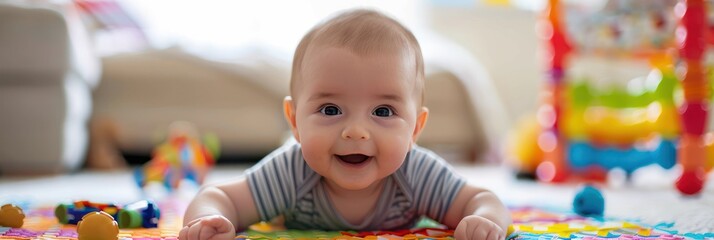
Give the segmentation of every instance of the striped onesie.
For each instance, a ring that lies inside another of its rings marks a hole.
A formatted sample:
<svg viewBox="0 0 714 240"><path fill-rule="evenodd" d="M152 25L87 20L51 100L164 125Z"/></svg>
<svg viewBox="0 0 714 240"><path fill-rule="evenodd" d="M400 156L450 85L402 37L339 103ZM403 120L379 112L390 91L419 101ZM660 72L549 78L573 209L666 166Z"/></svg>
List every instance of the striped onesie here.
<svg viewBox="0 0 714 240"><path fill-rule="evenodd" d="M374 211L359 225L351 224L342 218L331 205L323 178L309 167L303 159L300 144L293 142L285 145L268 155L245 173L261 220L268 221L280 215L285 216L285 226L291 229L352 230L382 230L411 228L421 216L427 216L442 223L446 212L459 191L466 181L452 172L451 167L441 158L429 150L416 146L408 153L401 167L394 173L385 179L385 184Z"/></svg>

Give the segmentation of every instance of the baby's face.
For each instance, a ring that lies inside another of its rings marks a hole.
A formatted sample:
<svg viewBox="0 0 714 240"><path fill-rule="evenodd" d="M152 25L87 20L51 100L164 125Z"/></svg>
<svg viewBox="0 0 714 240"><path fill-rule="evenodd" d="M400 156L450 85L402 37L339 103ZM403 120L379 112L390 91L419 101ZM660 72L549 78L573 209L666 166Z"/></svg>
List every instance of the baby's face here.
<svg viewBox="0 0 714 240"><path fill-rule="evenodd" d="M329 181L344 189L355 190L364 189L396 171L401 165L415 138L423 125L418 123L418 114L427 109L420 107L418 95L415 90L416 74L413 58L400 54L386 54L356 55L346 48L328 47L308 52L304 59L302 77L293 90L294 122L294 132L302 147L303 154L309 166Z"/></svg>

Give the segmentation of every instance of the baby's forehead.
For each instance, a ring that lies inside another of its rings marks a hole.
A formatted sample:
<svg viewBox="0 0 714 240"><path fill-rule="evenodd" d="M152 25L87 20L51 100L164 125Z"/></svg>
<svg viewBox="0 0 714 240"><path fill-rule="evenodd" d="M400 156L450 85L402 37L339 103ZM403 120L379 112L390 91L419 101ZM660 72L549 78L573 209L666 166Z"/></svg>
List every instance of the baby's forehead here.
<svg viewBox="0 0 714 240"><path fill-rule="evenodd" d="M324 57L329 54L334 55L335 52L340 52L344 54L347 54L358 57L361 61L374 61L373 59L378 58L391 59L392 62L398 63L410 67L416 65L416 55L406 46L384 47L382 50L383 45L375 45L371 48L362 48L353 46L336 44L334 43L315 43L307 49L303 61L308 62L313 61L317 58Z"/></svg>
<svg viewBox="0 0 714 240"><path fill-rule="evenodd" d="M356 54L364 56L378 54L397 54L414 53L414 49L408 41L400 36L370 36L366 34L359 36L340 36L339 33L334 33L326 32L326 33L316 36L308 50L313 50L317 48L322 48L331 47L347 49ZM416 58L415 54L410 54L412 58Z"/></svg>
<svg viewBox="0 0 714 240"><path fill-rule="evenodd" d="M307 52L301 75L301 80L293 83L298 86L298 91L307 89L299 86L310 82L310 89L313 91L326 88L331 88L335 86L334 84L325 84L319 80L330 81L336 79L353 79L351 76L345 77L345 74L350 75L355 74L368 76L368 79L381 79L372 86L396 86L407 87L408 89L421 90L419 77L416 70L415 58L412 54L408 54L404 51L371 52L362 54L356 53L349 48L329 46L321 46ZM353 78L356 80L362 80L359 78Z"/></svg>
<svg viewBox="0 0 714 240"><path fill-rule="evenodd" d="M329 46L325 45L311 48L305 54L301 71L303 77L316 77L315 74L330 72L335 72L341 69L347 69L362 68L358 70L368 75L374 73L383 73L400 79L411 80L417 78L416 64L416 60L413 54L408 51L393 50L381 51L359 52L348 47L340 46ZM409 81L410 83L415 81Z"/></svg>

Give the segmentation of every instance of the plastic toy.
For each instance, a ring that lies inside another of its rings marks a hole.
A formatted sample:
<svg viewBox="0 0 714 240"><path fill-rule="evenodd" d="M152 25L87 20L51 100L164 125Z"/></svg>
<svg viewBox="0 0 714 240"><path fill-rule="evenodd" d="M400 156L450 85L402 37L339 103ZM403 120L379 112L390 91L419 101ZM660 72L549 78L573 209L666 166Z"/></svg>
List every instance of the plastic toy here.
<svg viewBox="0 0 714 240"><path fill-rule="evenodd" d="M570 159L570 164L573 169L584 169L591 165L597 165L607 170L618 168L622 169L629 174L635 170L642 167L653 164L657 164L666 169L672 168L676 162L676 150L673 142L666 140L661 140L657 148L649 151L634 148L626 149L622 149L614 147L597 148L585 142L572 142L569 146L567 157Z"/></svg>
<svg viewBox="0 0 714 240"><path fill-rule="evenodd" d="M160 217L160 212L158 207L153 202L144 200L138 202L127 205L122 209L120 210L118 215L119 225L120 228L157 228Z"/></svg>
<svg viewBox="0 0 714 240"><path fill-rule="evenodd" d="M118 239L119 229L117 223L111 215L102 211L97 212L91 212L82 217L82 218L77 224L78 240L114 240Z"/></svg>
<svg viewBox="0 0 714 240"><path fill-rule="evenodd" d="M71 204L59 204L55 209L55 215L61 224L76 224L88 213L101 211L111 215L112 217L116 217L120 209L116 204L97 203L88 201L76 201Z"/></svg>
<svg viewBox="0 0 714 240"><path fill-rule="evenodd" d="M12 204L4 204L0 209L0 226L6 227L19 228L23 226L25 216L22 209Z"/></svg>
<svg viewBox="0 0 714 240"><path fill-rule="evenodd" d="M714 166L714 138L705 136L713 80L703 62L703 55L709 42L706 9L704 0L682 0L676 7L670 2L653 2L649 4L629 2L604 6L609 12L594 16L586 16L573 22L581 23L600 18L596 24L567 28L560 0L550 0L541 25L546 43L548 72L540 104L533 122L538 124L520 123L510 142L512 165L522 175L535 175L540 181L561 182L573 176L584 176L602 180L609 169L620 168L629 174L646 165L657 164L668 170L678 163L683 170L675 185L682 194L696 194L703 189L707 174ZM568 56L575 52L608 57L615 56L649 60L652 71L646 78L631 80L627 86L644 86L639 88L597 90L586 81L568 82ZM580 40L576 46L570 44L571 36ZM593 29L600 29L591 35L581 33ZM680 75L675 74L675 68L682 70ZM677 55L668 49L679 49ZM571 31L577 34L570 35L565 31ZM639 40L636 35L644 32ZM578 16L570 12L567 16ZM678 10L671 16L672 9Z"/></svg>
<svg viewBox="0 0 714 240"><path fill-rule="evenodd" d="M142 188L151 182L161 183L169 190L176 189L183 178L194 182L199 185L203 183L206 175L214 163L220 151L218 138L214 135L210 134L205 135L202 143L197 138L198 133L190 123L184 122L176 122L171 125L169 135L167 141L159 145L154 149L152 159L141 168L136 169L134 173L135 179L138 185Z"/></svg>
<svg viewBox="0 0 714 240"><path fill-rule="evenodd" d="M603 216L604 210L604 199L602 194L598 189L591 185L586 185L581 187L575 196L573 202L573 208L576 213L582 216Z"/></svg>
<svg viewBox="0 0 714 240"><path fill-rule="evenodd" d="M704 0L688 0L680 3L677 13L681 19L679 31L684 33L679 42L679 53L682 60L682 65L686 72L681 80L685 100L679 110L683 125L684 135L681 139L681 152L679 159L683 169L682 175L677 180L675 184L679 191L689 195L698 193L703 187L706 175L704 173L706 152L703 138L709 114L708 110L709 84L705 77L705 71L702 61L707 42L707 21L706 7Z"/></svg>
<svg viewBox="0 0 714 240"><path fill-rule="evenodd" d="M101 211L111 215L114 219L118 219L120 228L136 228L140 227L147 228L156 228L160 217L160 211L154 202L143 200L121 207L114 204L98 203L87 201L77 201L71 204L60 204L55 209L55 214L60 224L77 224L84 215L93 212Z"/></svg>

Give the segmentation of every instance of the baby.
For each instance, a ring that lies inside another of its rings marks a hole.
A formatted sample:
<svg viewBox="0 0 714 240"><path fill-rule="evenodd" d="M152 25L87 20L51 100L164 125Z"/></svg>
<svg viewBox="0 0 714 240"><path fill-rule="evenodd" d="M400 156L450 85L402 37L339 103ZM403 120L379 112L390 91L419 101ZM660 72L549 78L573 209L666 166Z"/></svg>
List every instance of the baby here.
<svg viewBox="0 0 714 240"><path fill-rule="evenodd" d="M271 153L246 173L246 178L203 188L188 207L179 239L233 239L237 232L259 221L268 221L279 216L284 217L286 227L293 229L349 230L374 230L409 229L422 216L430 217L455 230L456 239L504 239L510 220L509 212L493 193L470 185L454 173L444 160L430 151L414 145L428 118L428 109L423 106L424 82L424 66L419 44L410 31L391 18L370 10L356 10L341 14L313 28L300 42L294 56L290 89L291 95L284 99L284 115L291 127L294 140Z"/></svg>

